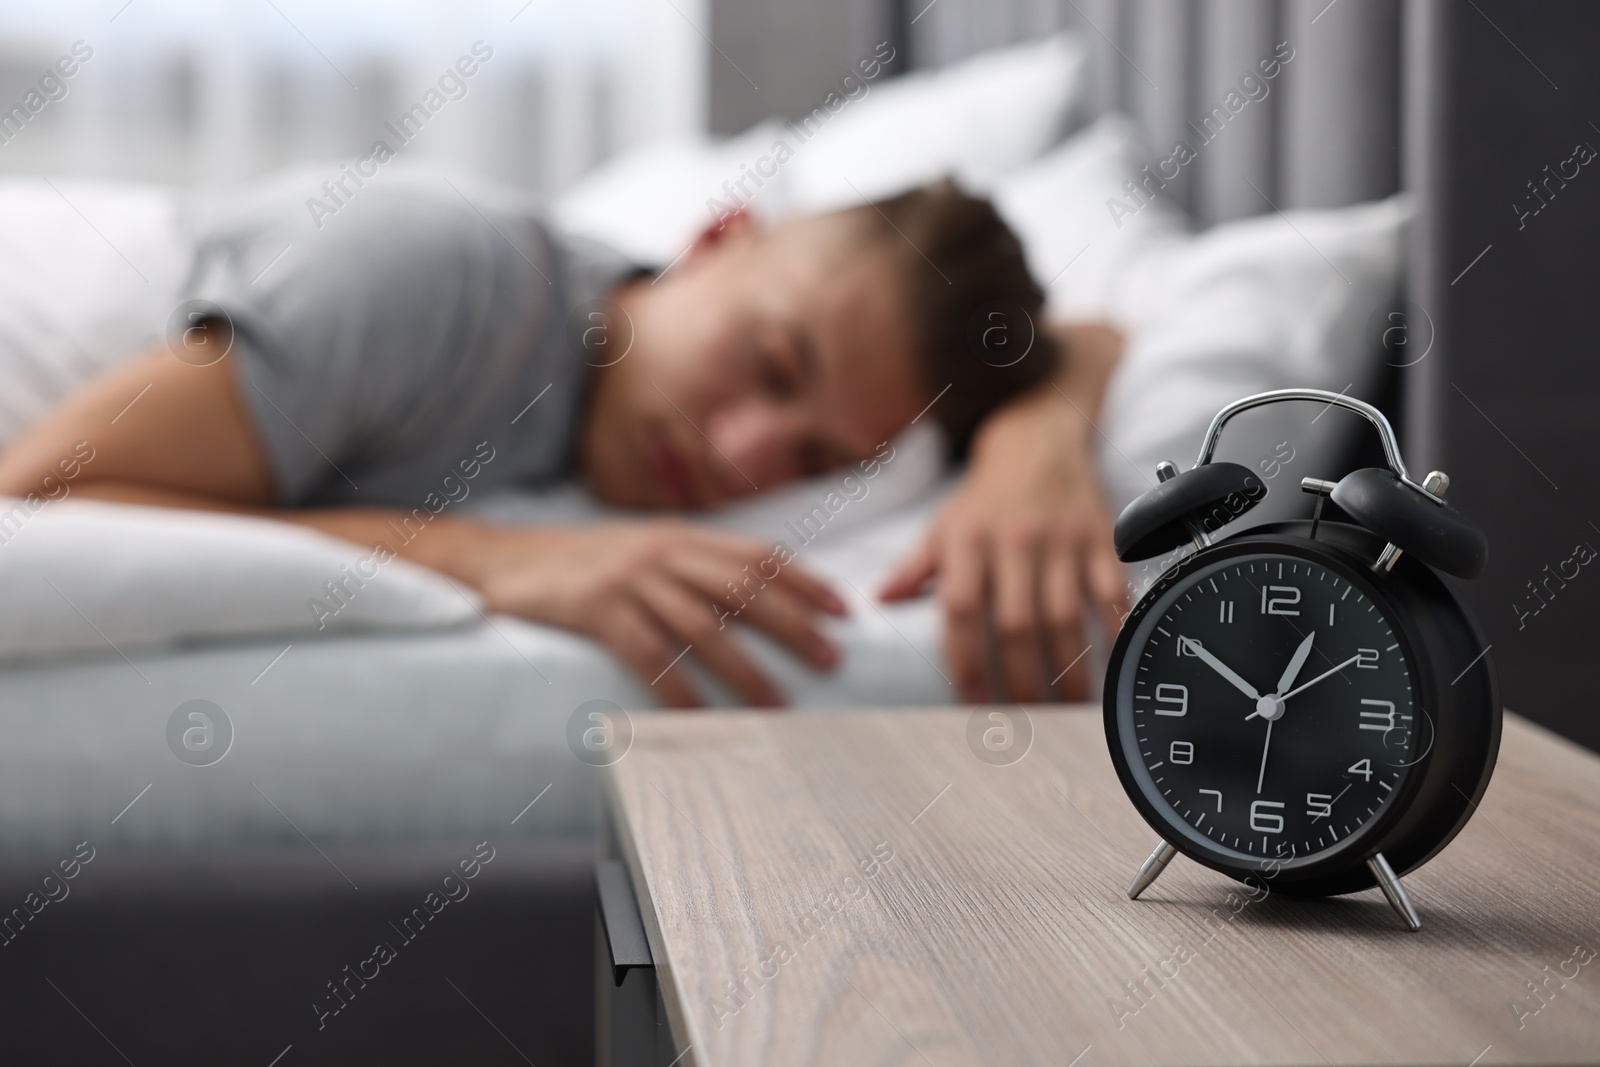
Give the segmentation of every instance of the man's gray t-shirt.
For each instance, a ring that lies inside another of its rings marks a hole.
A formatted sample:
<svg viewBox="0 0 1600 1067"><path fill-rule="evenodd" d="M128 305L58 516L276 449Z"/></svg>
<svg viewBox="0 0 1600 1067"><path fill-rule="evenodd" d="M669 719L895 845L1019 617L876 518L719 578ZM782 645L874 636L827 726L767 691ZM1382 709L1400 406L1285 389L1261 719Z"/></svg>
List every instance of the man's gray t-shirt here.
<svg viewBox="0 0 1600 1067"><path fill-rule="evenodd" d="M543 483L573 472L590 370L571 320L632 273L633 267L600 246L555 239L531 212L499 205L446 178L380 174L331 213L308 210L306 188L262 200L201 240L187 295L216 303L233 322L235 374L275 477L278 504L289 506L360 504L415 508L457 493L464 470L475 473L472 488Z"/></svg>

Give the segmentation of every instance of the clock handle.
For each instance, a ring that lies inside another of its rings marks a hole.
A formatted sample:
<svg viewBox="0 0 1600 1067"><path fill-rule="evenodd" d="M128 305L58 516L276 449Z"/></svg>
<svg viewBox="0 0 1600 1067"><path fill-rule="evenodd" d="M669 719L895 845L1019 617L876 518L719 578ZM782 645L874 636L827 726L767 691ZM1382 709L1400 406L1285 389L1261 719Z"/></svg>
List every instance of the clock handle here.
<svg viewBox="0 0 1600 1067"><path fill-rule="evenodd" d="M1163 840L1150 855L1141 867L1132 883L1128 887L1127 892L1130 899L1137 899L1144 890L1154 883L1167 866L1177 854L1177 848Z"/></svg>
<svg viewBox="0 0 1600 1067"><path fill-rule="evenodd" d="M1393 428L1381 411L1372 405L1340 393L1317 389L1294 389L1290 388L1263 392L1242 398L1221 409L1211 422L1205 434L1196 467L1210 464L1221 431L1225 424L1241 412L1260 406L1286 401L1312 401L1345 408L1363 417L1378 433L1389 470L1402 482L1437 504L1443 504L1443 500L1427 487L1412 480L1404 463Z"/></svg>
<svg viewBox="0 0 1600 1067"><path fill-rule="evenodd" d="M1421 929L1420 920L1399 877L1393 870L1381 852L1375 854L1367 860L1367 865L1383 891L1391 906L1404 922L1410 931L1415 932Z"/></svg>

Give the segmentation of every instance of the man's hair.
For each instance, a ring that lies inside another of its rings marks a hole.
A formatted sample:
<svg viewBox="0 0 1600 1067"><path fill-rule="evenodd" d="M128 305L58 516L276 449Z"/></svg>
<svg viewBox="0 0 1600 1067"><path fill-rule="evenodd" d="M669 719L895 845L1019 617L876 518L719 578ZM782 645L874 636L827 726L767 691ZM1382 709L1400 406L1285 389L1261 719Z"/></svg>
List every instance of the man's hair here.
<svg viewBox="0 0 1600 1067"><path fill-rule="evenodd" d="M971 196L946 179L852 211L894 261L910 316L915 354L929 397L938 397L929 411L945 429L955 455L964 455L979 424L988 414L1012 398L1046 381L1056 369L1060 353L1042 318L1043 292L1028 270L1021 244L987 199Z"/></svg>

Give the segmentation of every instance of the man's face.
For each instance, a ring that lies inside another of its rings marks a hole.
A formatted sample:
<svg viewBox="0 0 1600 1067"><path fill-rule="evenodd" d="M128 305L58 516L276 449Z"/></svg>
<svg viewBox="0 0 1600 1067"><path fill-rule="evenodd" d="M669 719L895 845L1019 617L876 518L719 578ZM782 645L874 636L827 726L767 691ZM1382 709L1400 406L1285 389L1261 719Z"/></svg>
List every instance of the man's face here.
<svg viewBox="0 0 1600 1067"><path fill-rule="evenodd" d="M836 215L797 220L760 232L742 215L707 236L678 266L655 281L632 283L614 299L631 321L633 342L625 357L597 372L582 441L582 467L592 492L609 503L642 508L700 508L863 458L903 428L928 401L914 359L909 318L889 256L853 235L846 220Z"/></svg>

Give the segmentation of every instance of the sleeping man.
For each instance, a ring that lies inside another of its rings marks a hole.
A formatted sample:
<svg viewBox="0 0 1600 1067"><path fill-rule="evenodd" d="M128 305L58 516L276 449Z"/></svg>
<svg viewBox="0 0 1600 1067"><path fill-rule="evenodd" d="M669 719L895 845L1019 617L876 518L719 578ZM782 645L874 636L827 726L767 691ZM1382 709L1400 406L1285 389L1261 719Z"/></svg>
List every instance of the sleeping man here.
<svg viewBox="0 0 1600 1067"><path fill-rule="evenodd" d="M1019 244L988 203L943 182L880 203L763 226L741 213L708 230L667 272L650 274L597 247L558 238L528 214L470 200L451 183L394 182L355 190L337 216L307 226L299 199L263 200L200 243L176 337L86 385L0 455L0 494L35 492L78 441L92 442L96 461L82 468L74 492L107 500L267 515L407 558L477 588L489 609L584 633L607 645L671 706L700 701L684 670L668 670L684 647L749 703L776 705L784 699L718 620L736 605L726 583L771 554L771 546L671 518L790 480L866 459L926 410L969 461L963 480L926 536L880 590L887 599L916 596L937 576L953 680L965 700L1037 700L1082 651L1086 603L1114 630L1122 582L1090 461L1090 422L1120 341L1104 328L1043 331L1023 358L996 358L986 326L1039 319L1042 293L1028 274ZM482 486L533 486L579 475L597 499L640 511L636 519L590 526L508 527L444 511L414 535L416 508L434 514L442 478L465 473ZM840 657L819 627L820 615L846 610L836 593L794 563L739 615L821 670ZM1081 669L1062 678L1065 693L1081 692Z"/></svg>

